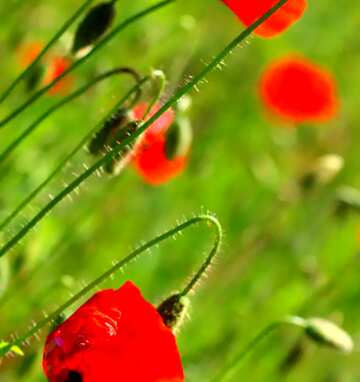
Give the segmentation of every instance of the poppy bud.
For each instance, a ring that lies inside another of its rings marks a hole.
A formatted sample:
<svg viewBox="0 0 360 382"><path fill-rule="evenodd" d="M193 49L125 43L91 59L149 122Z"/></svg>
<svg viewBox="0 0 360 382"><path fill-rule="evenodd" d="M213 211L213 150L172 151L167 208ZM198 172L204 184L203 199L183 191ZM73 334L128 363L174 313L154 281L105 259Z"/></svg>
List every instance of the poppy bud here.
<svg viewBox="0 0 360 382"><path fill-rule="evenodd" d="M334 154L329 154L323 156L318 159L311 169L302 176L300 180L300 184L304 191L309 190L320 184L325 185L331 182L338 174L342 169L344 165L344 160L341 156Z"/></svg>
<svg viewBox="0 0 360 382"><path fill-rule="evenodd" d="M111 144L113 140L119 129L130 122L130 117L127 109L121 108L113 114L104 124L100 131L95 134L88 147L90 154L97 155L106 153L107 149Z"/></svg>
<svg viewBox="0 0 360 382"><path fill-rule="evenodd" d="M115 6L114 5L114 1L110 1L108 2L104 2L92 8L80 24L75 34L74 41L72 49L72 53L75 54L84 49L92 46L98 39L102 37L111 26L116 14Z"/></svg>
<svg viewBox="0 0 360 382"><path fill-rule="evenodd" d="M94 155L105 154L117 145L121 143L138 129L139 123L133 120L127 109L120 108L109 120L108 118L101 130L94 136L89 145L89 152ZM132 148L132 146L128 146L115 155L114 155L113 159L104 166L104 170L111 175L117 175L123 167L127 164L130 159L127 155Z"/></svg>
<svg viewBox="0 0 360 382"><path fill-rule="evenodd" d="M314 341L319 344L331 347L344 352L348 353L352 352L353 348L353 343L352 339L349 334L330 321L319 318L312 318L305 321L305 331L308 336Z"/></svg>
<svg viewBox="0 0 360 382"><path fill-rule="evenodd" d="M189 299L178 294L174 294L167 299L161 303L157 309L158 312L162 318L165 325L172 330L176 330L181 324L186 314L189 303Z"/></svg>
<svg viewBox="0 0 360 382"><path fill-rule="evenodd" d="M189 119L182 117L178 117L172 125L171 125L166 133L165 152L167 159L171 160L188 154L192 141L192 131Z"/></svg>
<svg viewBox="0 0 360 382"><path fill-rule="evenodd" d="M131 158L131 155L129 155L135 143L131 143L114 156L114 158L109 162L107 164L104 169L108 174L114 175L118 175L123 168L128 164ZM129 137L138 129L139 125L137 121L130 122L121 129L115 137L112 146L111 144L111 149L116 145L122 143L125 139Z"/></svg>

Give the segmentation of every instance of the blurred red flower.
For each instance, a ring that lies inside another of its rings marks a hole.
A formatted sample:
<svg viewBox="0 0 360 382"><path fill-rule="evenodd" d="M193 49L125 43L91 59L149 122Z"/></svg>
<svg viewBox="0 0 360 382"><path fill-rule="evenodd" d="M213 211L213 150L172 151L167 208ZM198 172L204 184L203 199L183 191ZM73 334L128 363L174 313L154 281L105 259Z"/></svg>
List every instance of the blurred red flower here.
<svg viewBox="0 0 360 382"><path fill-rule="evenodd" d="M160 315L154 307L143 298L138 288L132 283L128 281L118 290L109 289L98 292L63 323L50 334L46 341L43 357L43 365L44 371L50 382L116 382L120 381L133 382L184 382L184 376L175 338L170 329L166 327Z"/></svg>
<svg viewBox="0 0 360 382"><path fill-rule="evenodd" d="M255 31L256 34L263 37L272 37L283 32L302 16L307 6L306 0L289 0L276 12L259 27ZM280 0L222 0L238 17L245 26L249 26L271 9Z"/></svg>
<svg viewBox="0 0 360 382"><path fill-rule="evenodd" d="M49 65L45 79L45 83L46 85L52 82L71 66L71 61L65 57L59 56L52 57L49 62ZM49 91L49 95L56 95L58 94L63 96L67 94L71 89L73 82L73 76L67 75L53 86Z"/></svg>
<svg viewBox="0 0 360 382"><path fill-rule="evenodd" d="M296 123L309 122L326 122L335 116L339 107L339 102L334 78L327 70L316 64L298 55L293 55L278 60L270 64L265 70L260 81L259 90L261 99L267 109L276 116L288 122Z"/></svg>
<svg viewBox="0 0 360 382"><path fill-rule="evenodd" d="M25 68L33 62L39 54L43 48L43 44L41 42L37 41L33 41L31 42L27 42L21 45L20 46L18 50L18 60L21 67Z"/></svg>
<svg viewBox="0 0 360 382"><path fill-rule="evenodd" d="M169 128L173 123L175 119L175 114L173 110L169 109L151 125L141 138L134 155L133 162L137 171L147 183L154 185L159 185L171 180L178 175L185 169L187 161L187 156L183 155L170 159L166 156L166 142L167 132ZM146 112L148 105L144 103L134 108L133 112L136 120L141 120ZM159 105L156 105L148 116L149 119L159 108Z"/></svg>

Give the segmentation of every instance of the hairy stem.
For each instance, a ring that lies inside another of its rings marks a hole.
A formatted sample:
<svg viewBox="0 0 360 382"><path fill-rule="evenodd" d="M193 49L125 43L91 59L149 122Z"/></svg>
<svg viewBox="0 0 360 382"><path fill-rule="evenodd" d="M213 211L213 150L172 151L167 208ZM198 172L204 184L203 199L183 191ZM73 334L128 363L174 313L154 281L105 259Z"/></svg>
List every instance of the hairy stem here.
<svg viewBox="0 0 360 382"><path fill-rule="evenodd" d="M190 293L199 283L202 277L204 276L211 265L213 260L218 253L222 243L223 233L222 227L217 219L210 215L206 219L208 226L214 226L216 232L216 236L214 241L214 245L211 250L204 262L179 295L183 297Z"/></svg>
<svg viewBox="0 0 360 382"><path fill-rule="evenodd" d="M11 222L16 217L20 214L22 210L31 203L35 198L65 167L71 160L84 146L92 136L96 132L97 132L106 121L134 94L136 94L136 100L141 87L145 82L149 80L149 77L144 77L143 79L139 80L138 84L133 87L123 98L119 100L107 115L88 132L80 141L60 162L42 183L37 187L14 209L0 224L0 231L4 230Z"/></svg>
<svg viewBox="0 0 360 382"><path fill-rule="evenodd" d="M95 0L85 0L83 4L80 7L64 24L43 49L31 64L18 76L4 92L0 97L0 104L4 102L4 101L12 92L20 81L26 77L31 71L40 61L54 44L55 44L68 29L91 4Z"/></svg>
<svg viewBox="0 0 360 382"><path fill-rule="evenodd" d="M93 48L88 54L76 61L66 70L62 74L57 77L50 83L39 90L29 99L11 113L6 117L0 121L0 128L4 127L7 123L11 121L23 112L43 95L57 83L67 75L74 70L79 66L88 60L99 50L107 44L119 33L137 21L150 14L177 0L163 0L130 17L118 25Z"/></svg>
<svg viewBox="0 0 360 382"><path fill-rule="evenodd" d="M0 163L7 159L10 154L28 137L29 137L42 122L55 112L71 102L82 95L100 82L106 79L115 75L128 74L132 76L137 82L140 81L140 77L137 72L130 68L122 67L111 70L99 75L85 85L69 95L51 107L45 112L29 126L3 150L0 154ZM135 104L140 97L141 91L139 87L138 93L133 103ZM1 230L1 224L0 227Z"/></svg>
<svg viewBox="0 0 360 382"><path fill-rule="evenodd" d="M222 229L220 223L214 216L207 214L203 215L200 215L190 219L170 230L158 236L137 248L122 260L120 260L108 270L91 282L79 292L62 305L47 317L40 321L35 325L26 333L0 349L0 358L8 353L9 353L14 346L22 346L22 344L33 336L42 328L56 319L64 311L82 298L89 292L98 286L118 271L128 264L153 247L168 239L190 227L200 223L205 223L216 229L217 235L216 235L214 248L218 248L219 244L217 244L222 235ZM214 255L210 255L212 259Z"/></svg>

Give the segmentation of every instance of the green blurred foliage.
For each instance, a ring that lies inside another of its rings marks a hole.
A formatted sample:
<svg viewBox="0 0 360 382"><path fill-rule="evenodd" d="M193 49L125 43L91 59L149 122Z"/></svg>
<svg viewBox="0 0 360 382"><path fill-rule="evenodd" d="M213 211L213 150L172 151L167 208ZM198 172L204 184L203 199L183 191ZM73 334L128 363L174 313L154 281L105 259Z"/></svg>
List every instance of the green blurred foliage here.
<svg viewBox="0 0 360 382"><path fill-rule="evenodd" d="M212 272L192 299L191 313L178 338L188 381L208 381L232 355L272 320L291 314L327 317L344 326L356 340L360 334L358 272L360 268L358 253L359 218L354 213L337 219L333 213L337 187L344 185L360 187L359 124L360 49L358 34L360 15L358 3L342 0L335 5L329 0L311 1L303 19L280 37L269 40L252 38L226 60L226 66L212 74L193 96L191 115L195 138L189 165L185 173L168 184L158 187L147 186L130 166L119 178L95 177L84 184L79 195L65 201L0 262L0 336L5 339L12 333L23 333L30 324L55 308L88 281L110 266L113 260L124 257L131 247L171 227L178 220L209 209L218 216L226 232L224 248ZM119 66L132 66L145 75L154 67L167 73L170 93L196 73L239 32L241 25L220 1L179 1L129 28L74 73L76 86L83 84L95 74ZM132 83L122 78L104 83L47 120L0 168L0 215L3 219L23 198L39 184L58 162L127 90ZM280 127L264 111L256 93L260 73L269 62L290 52L298 52L330 69L337 79L341 101L341 113L331 123L294 129ZM284 330L264 342L243 365L236 380L252 381L329 382L354 382L360 379L359 356L357 352L349 356L318 348L307 341L302 344L304 351L301 358L285 372L280 366L299 339L298 333ZM180 287L203 258L212 238L205 227L195 227L178 239L159 246L103 286L119 287L126 279L133 279L149 300L156 303ZM17 50L22 41L47 41L81 1L68 0L49 2L39 0L13 1L0 3L1 90L21 71L17 59ZM41 361L42 337L25 349L26 357L3 361L0 371L0 382L43 381ZM335 152L345 159L345 167L332 183L305 193L298 191L298 179L319 156ZM91 161L85 151L78 155L62 174L1 236L2 242L13 235L48 199L48 194L55 194ZM45 97L0 133L4 146L53 102L55 98ZM117 22L155 1L118 2ZM0 108L3 117L29 96L20 87ZM62 53L71 45L73 27L53 50Z"/></svg>

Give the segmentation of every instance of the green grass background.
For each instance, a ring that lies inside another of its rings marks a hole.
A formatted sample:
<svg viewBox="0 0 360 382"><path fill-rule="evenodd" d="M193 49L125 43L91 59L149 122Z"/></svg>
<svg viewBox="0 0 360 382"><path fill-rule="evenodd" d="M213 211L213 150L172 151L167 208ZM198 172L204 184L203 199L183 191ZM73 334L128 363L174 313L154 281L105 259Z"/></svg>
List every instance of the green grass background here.
<svg viewBox="0 0 360 382"><path fill-rule="evenodd" d="M110 266L112 261L124 257L132 247L173 226L177 221L208 210L216 214L225 229L225 243L215 266L192 299L190 317L177 337L188 382L209 381L229 358L270 322L291 313L329 318L346 328L356 341L360 335L359 244L357 240L360 217L353 215L337 220L332 214L337 187L344 185L360 187L359 125L360 43L358 32L360 9L355 1L311 0L304 18L281 37L269 40L254 38L227 58L225 67L212 73L192 96L193 106L190 114L194 131L194 142L188 169L179 178L159 188L145 185L130 166L119 178L95 177L82 186L80 195L65 201L0 262L0 338L24 332L32 322L36 321ZM240 31L241 26L232 13L218 0L179 1L129 28L74 73L76 85L81 85L95 74L119 66L131 66L146 74L154 67L167 73L170 88L175 89L196 73ZM123 79L109 80L50 118L0 168L0 216L4 217L31 191L39 184L58 162L127 90L131 83ZM342 109L337 118L328 124L290 129L280 127L266 115L256 94L259 74L270 61L291 52L297 52L329 68L337 79ZM319 347L302 338L296 330L284 330L264 341L240 368L233 381L360 382L359 355L357 349L349 356ZM117 287L130 278L142 289L147 299L155 303L182 286L210 248L212 237L207 228L199 226L153 250L102 286ZM0 3L0 86L3 90L20 71L16 56L17 44L24 39L46 41L81 2L72 0L51 1L25 0ZM333 183L282 202L285 191L293 188L303 171L320 156L335 152L345 158L345 167ZM25 349L26 357L4 361L0 368L0 382L43 381L40 362L43 341L43 336ZM1 236L1 243L9 238L48 201L48 195L58 193L90 159L84 150L71 164ZM0 132L0 145L4 146L55 100L46 96L42 100ZM287 374L279 372L279 366L298 340L304 348L304 356ZM117 22L155 1L134 0L130 2L119 1ZM20 86L13 96L0 107L3 117L28 97ZM53 50L61 52L72 38L72 29ZM322 293L322 286L329 281L334 287Z"/></svg>

